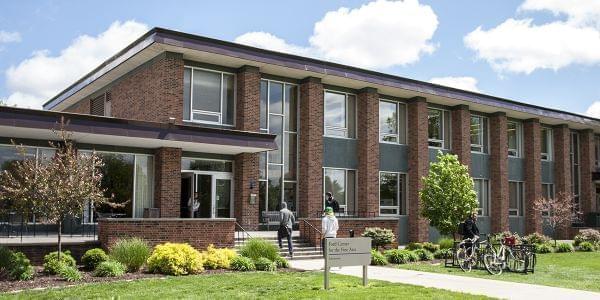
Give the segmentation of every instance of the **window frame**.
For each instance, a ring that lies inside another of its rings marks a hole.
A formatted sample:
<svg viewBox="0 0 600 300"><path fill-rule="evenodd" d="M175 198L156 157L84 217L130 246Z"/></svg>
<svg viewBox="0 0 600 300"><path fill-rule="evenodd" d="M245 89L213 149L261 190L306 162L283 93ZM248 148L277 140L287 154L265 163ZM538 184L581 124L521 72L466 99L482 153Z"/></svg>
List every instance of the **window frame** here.
<svg viewBox="0 0 600 300"><path fill-rule="evenodd" d="M508 157L518 158L522 158L521 152L522 154L522 134L523 136L522 127L522 123L518 122L519 121L508 120L507 123L507 152ZM516 149L511 149L509 145L508 134L508 123L512 123L516 125L515 127L516 133Z"/></svg>
<svg viewBox="0 0 600 300"><path fill-rule="evenodd" d="M482 202L484 205L484 207L479 207L477 208L477 212L478 216L487 217L489 216L490 208L490 190L489 179L485 178L473 178L474 186L475 189L475 181L480 181L482 182L482 186L485 190L485 200L484 198ZM479 204L479 199L477 199L477 200ZM476 194L479 195L477 192L476 190Z"/></svg>
<svg viewBox="0 0 600 300"><path fill-rule="evenodd" d="M509 200L509 206L508 211L509 217L522 217L524 214L525 188L525 184L523 181L519 181L509 180L509 194L508 192ZM511 208L510 205L510 185L512 184L516 184L517 188L517 196L518 198L516 200L517 208Z"/></svg>
<svg viewBox="0 0 600 300"><path fill-rule="evenodd" d="M407 140L407 131L408 123L406 115L407 107L405 103L397 101L384 98L380 98L378 104L380 108L381 102L385 102L395 104L396 108L396 112L397 134L382 134L380 125L378 119L378 127L379 141L380 143L395 144L406 145L407 143L406 138ZM405 113L403 117L404 119L403 125L400 124L400 119L399 108L400 104L404 106L404 111ZM396 137L396 142L388 141L384 141L383 138L389 136ZM400 135L401 129L404 133L404 141L400 141Z"/></svg>
<svg viewBox="0 0 600 300"><path fill-rule="evenodd" d="M554 183L543 183L541 184L542 188L542 197L551 198L549 199L554 199L555 195L555 187ZM547 217L549 216L549 212L546 210L545 210L541 212L542 217ZM548 193L545 194L544 191L544 186L549 186Z"/></svg>
<svg viewBox="0 0 600 300"><path fill-rule="evenodd" d="M452 124L451 115L449 110L437 107L429 106L427 108L428 123L427 124L428 134L427 132L428 140L428 148L444 150L451 150L452 146L451 144L452 128ZM429 138L429 110L435 110L440 112L440 116L441 118L440 123L440 127L441 139L435 139ZM432 143L439 143L441 146L432 145ZM446 128L446 123L448 123L448 128ZM448 120L445 119L448 118Z"/></svg>
<svg viewBox="0 0 600 300"><path fill-rule="evenodd" d="M471 143L470 145L472 154L473 153L487 154L489 151L489 119L482 115L475 114L471 114L470 119L474 118L478 118L480 121L479 126L480 124L480 134L481 144L475 144ZM479 147L479 150L474 150L474 147Z"/></svg>
<svg viewBox="0 0 600 300"><path fill-rule="evenodd" d="M236 117L237 95L237 74L228 72L205 68L197 67L189 65L184 65L184 70L187 68L191 70L190 75L190 91L189 114L188 119L183 121L186 122L232 127L236 127ZM220 90L219 113L215 112L202 110L194 110L193 103L194 70L209 72L220 74ZM224 75L233 75L233 117L232 124L223 123L223 108L224 96L223 89ZM217 116L219 121L218 122L214 122L202 120L195 120L192 116L196 113L207 115Z"/></svg>
<svg viewBox="0 0 600 300"><path fill-rule="evenodd" d="M545 130L546 136L546 146L548 150L548 152L546 153L542 152L540 148L541 156L541 160L544 161L553 161L553 133L552 128L551 128L543 126L541 128L541 136L543 136ZM543 140L544 139L540 138L540 144L542 144Z"/></svg>
<svg viewBox="0 0 600 300"><path fill-rule="evenodd" d="M378 195L379 203L379 216L403 216L408 215L408 207L407 194L408 183L407 185L408 178L408 174L403 172L385 171L379 171L379 175L378 182L379 186ZM381 177L383 173L388 174L393 174L397 176L397 194L398 204L396 207L392 206L381 206ZM381 213L382 209L396 209L397 213L391 214ZM405 177L402 181L402 189L399 189L400 185L400 177ZM402 207L404 207L404 212L402 208Z"/></svg>
<svg viewBox="0 0 600 300"><path fill-rule="evenodd" d="M348 206L348 191L347 193L348 185L348 171L354 171L354 186L353 184L354 192L354 199L353 199L355 210L351 212L356 215L357 211L358 197L357 198L358 186L358 170L356 169L345 168L327 167L322 167L322 173L323 177L322 184L322 209L326 208L325 207L326 193L329 192L325 190L325 172L327 169L332 170L340 170L344 171L344 178L345 196L344 194L345 200L345 204L339 204L340 208L340 212L337 213L338 215L349 216L347 208Z"/></svg>
<svg viewBox="0 0 600 300"><path fill-rule="evenodd" d="M324 118L323 123L323 136L328 138L349 139L357 139L357 104L358 100L356 94L340 91L329 89L323 89L323 114ZM344 114L346 125L345 127L330 126L326 125L327 111L327 106L325 103L325 97L326 93L331 93L340 95L344 95ZM354 124L352 124L354 127L353 131L354 133L354 137L349 137L349 133L351 124L347 124L349 123L348 97L353 95L354 99ZM345 136L327 135L328 129L335 130L340 130L345 132Z"/></svg>

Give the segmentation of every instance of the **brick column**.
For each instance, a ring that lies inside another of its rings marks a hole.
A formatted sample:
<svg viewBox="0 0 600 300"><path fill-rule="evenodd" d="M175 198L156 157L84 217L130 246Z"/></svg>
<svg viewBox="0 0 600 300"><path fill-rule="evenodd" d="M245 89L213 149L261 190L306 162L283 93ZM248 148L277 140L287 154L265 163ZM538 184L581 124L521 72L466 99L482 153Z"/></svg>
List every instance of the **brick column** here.
<svg viewBox="0 0 600 300"><path fill-rule="evenodd" d="M257 230L259 219L258 183L259 157L259 153L243 153L235 156L234 192L234 214L238 222L247 230ZM236 86L237 90L236 105L236 129L246 131L255 132L259 132L260 122L260 73L258 67L250 66L246 65L238 69L236 78L237 82ZM257 195L253 204L250 200L251 194Z"/></svg>
<svg viewBox="0 0 600 300"><path fill-rule="evenodd" d="M155 207L159 209L161 218L180 218L181 172L181 160L182 150L179 148L157 148L155 152Z"/></svg>
<svg viewBox="0 0 600 300"><path fill-rule="evenodd" d="M470 120L471 114L467 105L458 105L453 107L452 112L452 152L458 156L460 162L470 168L471 160L470 124Z"/></svg>
<svg viewBox="0 0 600 300"><path fill-rule="evenodd" d="M419 193L422 186L422 177L426 176L428 172L429 161L428 148L428 111L426 99L422 97L414 97L408 103L408 143L409 147L408 152L409 169L408 206L408 237L410 241L417 242L429 241L429 221L421 216L421 203Z"/></svg>
<svg viewBox="0 0 600 300"><path fill-rule="evenodd" d="M309 77L302 80L300 87L300 104L299 115L300 119L299 138L299 178L298 182L299 200L299 213L301 217L312 217L315 212L323 209L323 193L322 189L323 179L322 160L323 162L323 132L324 120L323 116L324 104L324 97L323 86L319 78Z"/></svg>
<svg viewBox="0 0 600 300"><path fill-rule="evenodd" d="M587 129L580 132L580 159L581 163L580 184L580 196L582 207L581 207L583 214L584 221L588 214L595 211L596 192L595 188L595 184L592 180L591 176L593 171L595 171L595 152L594 133L592 129Z"/></svg>
<svg viewBox="0 0 600 300"><path fill-rule="evenodd" d="M571 180L571 171L570 148L570 130L566 124L565 124L555 126L553 130L554 139L554 168L555 190L555 195L558 196L561 194L566 195L572 195ZM557 231L558 238L568 238L570 224L563 224Z"/></svg>
<svg viewBox="0 0 600 300"><path fill-rule="evenodd" d="M366 217L373 217L379 215L379 136L378 132L379 124L379 96L376 89L372 88L365 88L359 91L357 99L357 112L357 124L359 124L357 132L358 142L358 204L357 202L358 211Z"/></svg>
<svg viewBox="0 0 600 300"><path fill-rule="evenodd" d="M534 201L542 196L541 179L541 126L538 119L528 119L523 123L524 139L524 158L525 186L524 212L525 220L525 233L528 234L536 232L542 233L542 214L534 209Z"/></svg>
<svg viewBox="0 0 600 300"><path fill-rule="evenodd" d="M491 227L492 233L500 232L509 230L509 216L508 211L509 207L508 168L507 122L507 118L505 113L501 112L497 112L492 115L490 119L490 154L490 205Z"/></svg>

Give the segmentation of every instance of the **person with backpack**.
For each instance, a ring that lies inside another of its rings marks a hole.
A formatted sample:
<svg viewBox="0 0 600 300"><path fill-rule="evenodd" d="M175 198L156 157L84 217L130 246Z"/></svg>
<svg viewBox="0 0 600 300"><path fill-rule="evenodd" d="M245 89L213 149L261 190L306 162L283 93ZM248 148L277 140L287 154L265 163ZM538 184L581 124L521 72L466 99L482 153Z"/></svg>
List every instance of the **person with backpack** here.
<svg viewBox="0 0 600 300"><path fill-rule="evenodd" d="M283 246L282 244L282 240L284 237L287 238L289 257L293 258L292 230L295 219L293 214L287 207L287 203L283 202L281 203L280 218L280 223L278 231L278 240L280 250Z"/></svg>
<svg viewBox="0 0 600 300"><path fill-rule="evenodd" d="M459 225L459 232L463 237L465 241L465 246L467 250L467 254L471 256L471 250L474 243L478 243L479 235L479 230L476 223L477 219L477 212L472 212L467 218L464 222Z"/></svg>

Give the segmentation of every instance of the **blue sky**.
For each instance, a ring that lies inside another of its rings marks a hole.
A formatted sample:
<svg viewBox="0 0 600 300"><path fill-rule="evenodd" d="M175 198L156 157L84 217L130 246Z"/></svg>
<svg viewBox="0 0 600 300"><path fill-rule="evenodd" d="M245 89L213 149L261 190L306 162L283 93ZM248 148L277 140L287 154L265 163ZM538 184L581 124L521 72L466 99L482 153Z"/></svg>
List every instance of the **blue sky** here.
<svg viewBox="0 0 600 300"><path fill-rule="evenodd" d="M167 5L165 1L4 1L0 3L0 98L12 105L36 107L149 28L157 26L211 37L302 54L378 70L424 81L431 81L478 90L483 93L584 114L595 101L600 101L600 7L597 0L504 0L490 1L462 0L444 1L408 0L402 6L381 2L366 5L369 1L179 1ZM353 43L365 45L356 49L358 55L348 55ZM600 102L588 112L600 118Z"/></svg>

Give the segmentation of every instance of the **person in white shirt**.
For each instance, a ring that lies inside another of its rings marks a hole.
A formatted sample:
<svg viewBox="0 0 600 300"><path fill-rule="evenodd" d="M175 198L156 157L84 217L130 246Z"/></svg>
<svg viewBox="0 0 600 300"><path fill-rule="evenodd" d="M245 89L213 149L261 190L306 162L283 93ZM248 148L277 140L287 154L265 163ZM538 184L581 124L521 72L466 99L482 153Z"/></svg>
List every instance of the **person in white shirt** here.
<svg viewBox="0 0 600 300"><path fill-rule="evenodd" d="M339 228L338 221L334 214L333 207L325 207L325 215L322 220L322 247L324 251L325 245L325 240L328 238L337 238L337 232Z"/></svg>

